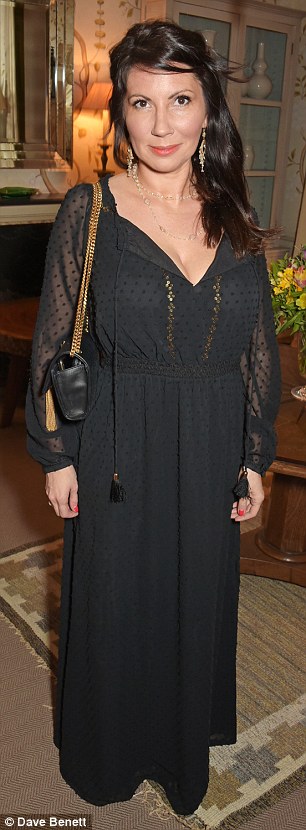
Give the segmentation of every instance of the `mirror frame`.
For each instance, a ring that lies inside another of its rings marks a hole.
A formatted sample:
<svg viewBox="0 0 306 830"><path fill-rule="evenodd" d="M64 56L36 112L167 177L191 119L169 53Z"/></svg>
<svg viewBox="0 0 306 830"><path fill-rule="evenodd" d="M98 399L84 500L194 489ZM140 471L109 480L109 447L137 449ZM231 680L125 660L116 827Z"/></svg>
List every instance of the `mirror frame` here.
<svg viewBox="0 0 306 830"><path fill-rule="evenodd" d="M33 99L39 101L39 118L41 135L30 141L22 141L15 135L4 138L2 120L2 135L0 139L0 168L71 169L73 164L73 90L74 0L0 0L0 27L1 25L1 5L12 8L12 15L16 15L16 8L23 16L27 7L30 12L39 5L41 18L44 22L45 47L41 51L45 64L39 73L36 65L31 77L37 79L37 85L30 88ZM20 78L16 85L16 94L12 96L17 108L18 92L21 102L22 117L25 121L24 136L28 133L26 121L27 107L24 100L30 93L25 81L20 95ZM0 120L6 108L8 113L11 107L9 97L5 98L6 91L3 87L3 67L0 62ZM28 55L33 54L33 44L28 45L26 34L21 45L26 63L27 49ZM43 83L44 91L38 86ZM7 55L8 47L3 52ZM13 38L17 37L14 30Z"/></svg>

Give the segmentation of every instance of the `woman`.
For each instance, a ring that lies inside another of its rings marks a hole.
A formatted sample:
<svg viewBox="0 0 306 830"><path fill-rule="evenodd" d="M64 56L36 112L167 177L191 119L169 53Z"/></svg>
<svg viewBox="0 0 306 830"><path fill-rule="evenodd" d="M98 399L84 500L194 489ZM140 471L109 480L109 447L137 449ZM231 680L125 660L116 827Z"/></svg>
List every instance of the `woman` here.
<svg viewBox="0 0 306 830"><path fill-rule="evenodd" d="M32 378L27 409L30 453L45 467L47 499L66 521L55 742L59 748L61 775L84 800L99 805L130 799L144 778L159 782L177 814L190 814L198 807L208 786L208 746L236 742L235 663L239 565L239 523L256 515L263 499L261 477L273 460L275 448L273 425L279 401L279 365L265 261L261 249L270 232L260 229L248 202L244 177L242 144L221 91L222 70L198 33L186 31L173 24L158 21L134 25L111 53L111 115L115 130L115 159L129 173L103 179L103 210L100 215L90 289L89 323L99 348L101 364L94 405L85 421L74 425L59 418L56 431L46 432L43 396L39 394L50 361L63 339L71 334L86 245L92 186L79 184L66 195L51 236L33 352ZM233 497L233 489L245 464L249 486L248 497ZM109 486L114 469L118 495Z"/></svg>

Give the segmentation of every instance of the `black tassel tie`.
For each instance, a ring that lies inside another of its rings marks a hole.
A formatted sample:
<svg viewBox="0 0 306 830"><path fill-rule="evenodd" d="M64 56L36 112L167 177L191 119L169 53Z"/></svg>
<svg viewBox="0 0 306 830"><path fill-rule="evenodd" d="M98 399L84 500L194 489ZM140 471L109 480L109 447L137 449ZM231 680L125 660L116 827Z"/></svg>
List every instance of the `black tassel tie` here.
<svg viewBox="0 0 306 830"><path fill-rule="evenodd" d="M113 391L114 413L114 470L110 492L110 500L114 503L126 502L126 492L119 478L117 459L118 424L118 407L117 386L118 364L118 347L117 294L118 277L124 253L125 246L124 246L120 257L116 275L114 291L114 342L113 365Z"/></svg>
<svg viewBox="0 0 306 830"><path fill-rule="evenodd" d="M119 475L116 471L113 475L111 486L111 490L110 497L111 501L116 503L121 502L126 502L126 493L123 486L120 482Z"/></svg>
<svg viewBox="0 0 306 830"><path fill-rule="evenodd" d="M250 494L249 488L248 473L246 467L243 466L241 475L239 480L235 486L233 492L237 500L244 498L248 498Z"/></svg>

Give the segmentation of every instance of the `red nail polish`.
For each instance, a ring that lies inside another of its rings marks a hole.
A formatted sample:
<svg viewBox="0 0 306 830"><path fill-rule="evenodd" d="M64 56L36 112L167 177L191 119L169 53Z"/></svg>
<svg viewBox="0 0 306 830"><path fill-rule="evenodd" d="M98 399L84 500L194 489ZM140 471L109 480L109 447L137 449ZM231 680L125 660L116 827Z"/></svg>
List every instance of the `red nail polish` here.
<svg viewBox="0 0 306 830"><path fill-rule="evenodd" d="M239 509L238 511L238 515L241 516L245 515L245 510Z"/></svg>
<svg viewBox="0 0 306 830"><path fill-rule="evenodd" d="M77 506L73 508L73 511L77 513L79 509L78 510L78 506Z"/></svg>

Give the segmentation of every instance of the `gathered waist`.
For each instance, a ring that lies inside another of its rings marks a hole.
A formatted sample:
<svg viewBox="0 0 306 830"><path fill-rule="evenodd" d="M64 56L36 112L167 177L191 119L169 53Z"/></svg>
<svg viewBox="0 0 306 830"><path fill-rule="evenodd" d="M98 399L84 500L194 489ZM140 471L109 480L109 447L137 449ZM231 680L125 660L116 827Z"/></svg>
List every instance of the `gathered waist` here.
<svg viewBox="0 0 306 830"><path fill-rule="evenodd" d="M196 364L172 364L160 363L156 361L143 360L132 357L127 357L117 356L116 367L118 373L155 375L163 377L176 378L196 378L217 377L235 372L240 369L240 359L226 360L214 363ZM107 369L114 369L114 364L113 357L108 355L101 355L101 367Z"/></svg>

